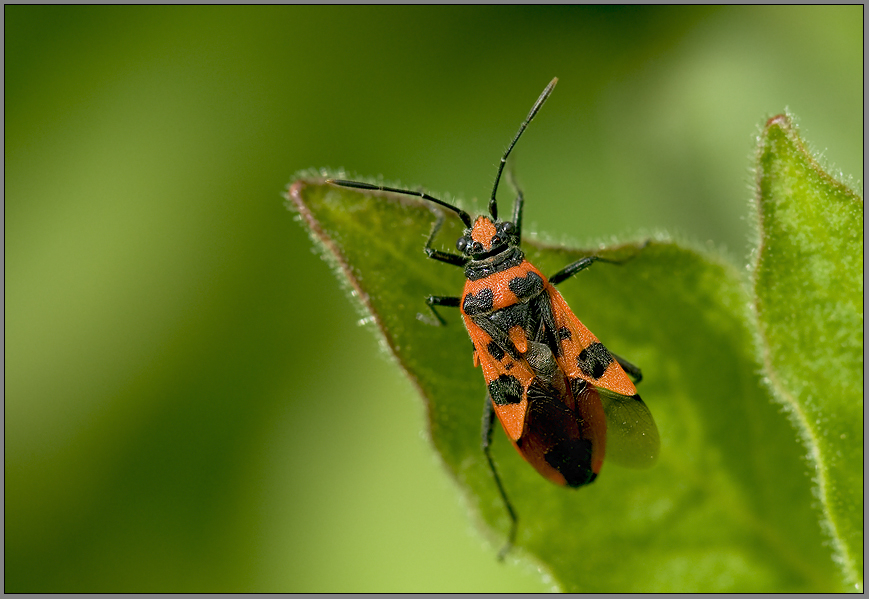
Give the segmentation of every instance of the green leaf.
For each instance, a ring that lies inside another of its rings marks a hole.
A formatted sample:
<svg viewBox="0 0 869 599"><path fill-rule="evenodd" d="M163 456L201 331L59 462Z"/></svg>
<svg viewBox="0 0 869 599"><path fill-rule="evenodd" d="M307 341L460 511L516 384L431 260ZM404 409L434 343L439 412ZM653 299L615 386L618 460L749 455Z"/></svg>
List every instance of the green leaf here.
<svg viewBox="0 0 869 599"><path fill-rule="evenodd" d="M754 302L759 328L759 346L766 376L777 399L786 407L801 435L816 469L814 475L825 517L822 523L832 540L836 555L850 583L862 590L863 546L863 199L823 170L811 156L787 116L779 116L767 122L758 147L756 206L758 212L760 241L754 260Z"/></svg>
<svg viewBox="0 0 869 599"><path fill-rule="evenodd" d="M690 591L842 591L844 587L820 529L802 447L791 424L762 382L754 348L746 281L724 259L663 239L599 249L598 255L632 259L622 266L600 264L559 285L575 313L610 349L641 366L645 378L638 388L657 421L662 442L658 464L649 470L626 470L606 462L596 483L579 489L560 488L539 476L510 445L501 431L495 431L493 453L520 520L516 545L507 560L532 561L562 590L587 592ZM461 269L426 259L422 247L436 217L430 206L409 197L336 188L307 172L289 188L289 200L382 339L384 345L420 391L426 405L432 443L461 490L470 511L491 541L493 561L510 525L480 447L480 424L486 387L480 369L473 367L471 345L458 313L444 310L448 325L436 328L417 319L427 295L460 295L464 279ZM548 275L591 251L549 247L526 240L523 244L528 259ZM448 251L462 231L457 219L449 215L435 245Z"/></svg>

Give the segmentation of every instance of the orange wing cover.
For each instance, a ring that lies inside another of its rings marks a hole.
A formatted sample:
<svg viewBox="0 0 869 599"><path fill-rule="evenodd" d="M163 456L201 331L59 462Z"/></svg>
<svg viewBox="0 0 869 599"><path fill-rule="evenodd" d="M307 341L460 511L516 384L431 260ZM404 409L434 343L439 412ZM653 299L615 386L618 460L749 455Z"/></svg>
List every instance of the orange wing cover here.
<svg viewBox="0 0 869 599"><path fill-rule="evenodd" d="M634 396L637 390L622 369L596 337L573 315L565 300L535 267L525 260L519 265L477 281L467 281L462 300L463 319L474 346L474 366L481 366L495 411L507 435L522 456L544 477L560 485L579 486L592 482L602 467L606 444L606 419L598 388L604 388L623 396ZM541 318L540 312L552 313L549 318ZM554 328L547 336L544 328Z"/></svg>

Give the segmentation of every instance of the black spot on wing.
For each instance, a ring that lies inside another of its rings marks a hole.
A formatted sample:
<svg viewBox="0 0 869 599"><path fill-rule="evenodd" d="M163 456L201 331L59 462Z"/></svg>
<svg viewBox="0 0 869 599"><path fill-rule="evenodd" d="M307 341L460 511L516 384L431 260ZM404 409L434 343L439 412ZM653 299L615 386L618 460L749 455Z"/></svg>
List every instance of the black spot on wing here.
<svg viewBox="0 0 869 599"><path fill-rule="evenodd" d="M496 360L500 361L505 355L504 350L494 341L490 341L487 346L487 350L489 354L493 356Z"/></svg>
<svg viewBox="0 0 869 599"><path fill-rule="evenodd" d="M502 349L506 351L514 360L522 360L522 355L518 350L510 339L508 334L509 328L505 328L497 316L503 311L499 311L491 314L485 315L472 316L471 318L474 323L490 336L493 341Z"/></svg>
<svg viewBox="0 0 869 599"><path fill-rule="evenodd" d="M572 338L571 330L567 327L561 327L558 331L558 335L560 340L568 340Z"/></svg>
<svg viewBox="0 0 869 599"><path fill-rule="evenodd" d="M529 306L525 303L519 303L498 310L492 313L489 318L493 325L506 332L515 326L519 326L526 330L529 320Z"/></svg>
<svg viewBox="0 0 869 599"><path fill-rule="evenodd" d="M542 278L537 274L533 272L529 272L525 277L515 277L509 281L508 285L511 291L521 300L525 300L537 296L543 291L544 285Z"/></svg>
<svg viewBox="0 0 869 599"><path fill-rule="evenodd" d="M470 316L487 313L493 311L493 305L494 295L492 289L486 288L480 291L476 294L467 294L463 301L462 310L466 315Z"/></svg>
<svg viewBox="0 0 869 599"><path fill-rule="evenodd" d="M613 357L605 347L599 342L595 342L581 351L577 358L577 364L580 369L585 375L595 379L601 378L609 364L613 361Z"/></svg>
<svg viewBox="0 0 869 599"><path fill-rule="evenodd" d="M517 378L509 375L500 375L497 379L493 380L488 386L489 392L493 402L497 405L517 404L521 402L523 395L523 387Z"/></svg>

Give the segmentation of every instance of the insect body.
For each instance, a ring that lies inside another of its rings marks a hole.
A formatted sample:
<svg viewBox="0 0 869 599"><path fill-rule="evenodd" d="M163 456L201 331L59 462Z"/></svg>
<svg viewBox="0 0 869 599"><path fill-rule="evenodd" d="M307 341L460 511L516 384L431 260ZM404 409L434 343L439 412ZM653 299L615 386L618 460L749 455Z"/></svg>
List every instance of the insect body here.
<svg viewBox="0 0 869 599"><path fill-rule="evenodd" d="M424 193L344 180L329 180L339 186L417 196L455 212L466 227L456 244L458 255L430 247L443 222L443 215L437 219L424 249L429 258L464 268L466 280L462 296L429 296L426 301L437 321L446 324L435 307L458 307L474 347L473 364L482 368L487 387L483 421L483 450L512 523L508 541L500 553L501 558L515 538L517 519L489 451L495 415L518 452L544 477L557 484L575 488L595 481L607 454L622 464L638 467L650 466L656 458L659 442L655 422L625 371L640 381L640 369L608 351L575 316L555 286L598 261L615 262L596 256L582 258L548 278L526 260L520 247L524 198L518 189L511 220L498 220L496 193L509 154L558 81L553 79L538 99L502 157L489 204L490 216L482 215L473 220L466 211Z"/></svg>

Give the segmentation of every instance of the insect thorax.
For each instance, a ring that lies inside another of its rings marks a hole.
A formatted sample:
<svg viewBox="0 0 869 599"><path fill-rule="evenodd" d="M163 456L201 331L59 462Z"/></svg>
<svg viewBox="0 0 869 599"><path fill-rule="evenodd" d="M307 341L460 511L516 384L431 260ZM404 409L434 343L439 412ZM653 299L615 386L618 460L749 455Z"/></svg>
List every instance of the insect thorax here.
<svg viewBox="0 0 869 599"><path fill-rule="evenodd" d="M494 256L481 260L471 260L465 267L465 275L468 280L473 281L479 280L521 264L524 260L524 254L519 247L514 246L508 248L503 252Z"/></svg>

